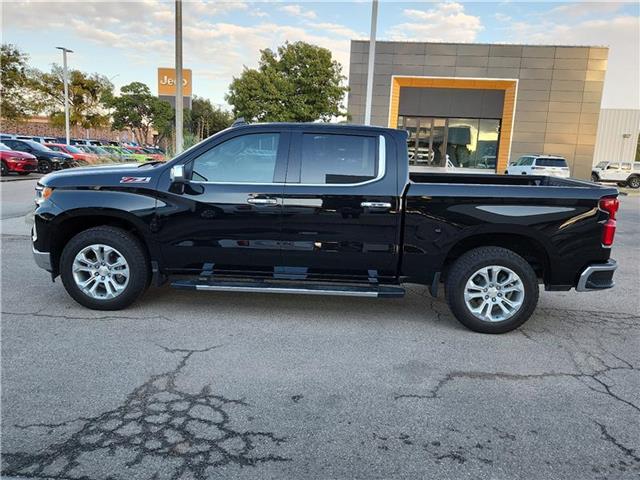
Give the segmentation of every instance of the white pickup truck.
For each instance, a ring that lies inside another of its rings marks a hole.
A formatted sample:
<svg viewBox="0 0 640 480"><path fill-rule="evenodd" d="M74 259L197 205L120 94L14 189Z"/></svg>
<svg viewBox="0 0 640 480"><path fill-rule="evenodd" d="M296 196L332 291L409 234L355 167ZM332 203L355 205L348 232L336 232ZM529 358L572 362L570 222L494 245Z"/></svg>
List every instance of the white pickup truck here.
<svg viewBox="0 0 640 480"><path fill-rule="evenodd" d="M603 161L595 165L592 170L591 178L593 182L611 183L615 183L621 186L627 186L635 189L640 188L640 162L609 162Z"/></svg>

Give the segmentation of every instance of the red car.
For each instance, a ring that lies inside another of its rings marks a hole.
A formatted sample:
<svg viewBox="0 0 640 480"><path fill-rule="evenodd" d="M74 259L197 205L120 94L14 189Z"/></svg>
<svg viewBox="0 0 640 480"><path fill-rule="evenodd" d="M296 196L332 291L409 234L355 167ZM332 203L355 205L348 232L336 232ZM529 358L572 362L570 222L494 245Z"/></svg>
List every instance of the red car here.
<svg viewBox="0 0 640 480"><path fill-rule="evenodd" d="M98 157L95 155L86 153L81 150L75 146L58 143L45 143L44 145L50 149L54 151L66 153L73 156L74 160L80 164L94 164L98 163Z"/></svg>
<svg viewBox="0 0 640 480"><path fill-rule="evenodd" d="M38 162L35 156L25 152L15 151L11 149L2 143L0 143L0 153L1 173L2 177L6 175L10 172L15 172L21 175L27 175L32 172L37 171Z"/></svg>

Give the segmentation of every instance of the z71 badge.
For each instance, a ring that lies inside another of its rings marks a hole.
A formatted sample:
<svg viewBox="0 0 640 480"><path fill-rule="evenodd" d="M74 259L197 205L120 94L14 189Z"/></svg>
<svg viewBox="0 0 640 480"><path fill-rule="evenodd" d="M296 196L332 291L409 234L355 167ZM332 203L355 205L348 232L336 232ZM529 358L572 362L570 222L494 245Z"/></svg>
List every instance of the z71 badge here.
<svg viewBox="0 0 640 480"><path fill-rule="evenodd" d="M140 177L126 176L121 178L120 183L149 183L151 178L152 177Z"/></svg>

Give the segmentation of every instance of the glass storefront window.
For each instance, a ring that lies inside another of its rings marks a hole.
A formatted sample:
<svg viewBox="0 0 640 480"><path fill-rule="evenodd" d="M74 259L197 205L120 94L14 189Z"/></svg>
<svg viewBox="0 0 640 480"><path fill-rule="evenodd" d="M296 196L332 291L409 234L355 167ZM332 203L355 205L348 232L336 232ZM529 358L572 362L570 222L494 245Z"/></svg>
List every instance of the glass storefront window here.
<svg viewBox="0 0 640 480"><path fill-rule="evenodd" d="M449 119L449 130L447 150L451 164L457 168L475 168L476 161L478 130L479 119Z"/></svg>
<svg viewBox="0 0 640 480"><path fill-rule="evenodd" d="M492 119L472 119L450 118L415 117L400 116L398 122L398 128L405 128L409 134L408 139L409 161L410 165L418 167L446 167L453 170L460 168L469 168L495 171L496 167L499 136L500 120Z"/></svg>
<svg viewBox="0 0 640 480"><path fill-rule="evenodd" d="M495 170L497 163L497 157L500 128L500 121L493 119L481 119L479 122L479 127L477 152L477 159L476 168L483 168Z"/></svg>

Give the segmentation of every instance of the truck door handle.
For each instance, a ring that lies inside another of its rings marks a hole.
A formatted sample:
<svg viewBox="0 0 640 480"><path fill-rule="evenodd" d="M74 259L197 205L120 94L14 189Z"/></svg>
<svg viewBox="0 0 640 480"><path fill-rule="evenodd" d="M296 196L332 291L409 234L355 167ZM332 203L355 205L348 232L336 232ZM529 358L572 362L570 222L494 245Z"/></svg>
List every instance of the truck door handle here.
<svg viewBox="0 0 640 480"><path fill-rule="evenodd" d="M365 208L369 208L390 209L391 207L391 203L387 202L361 202L361 207Z"/></svg>
<svg viewBox="0 0 640 480"><path fill-rule="evenodd" d="M250 197L247 199L247 203L261 205L273 204L277 204L277 200L272 198L260 198Z"/></svg>

